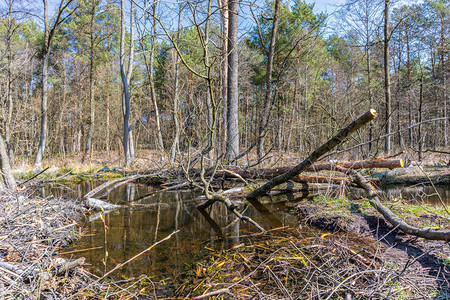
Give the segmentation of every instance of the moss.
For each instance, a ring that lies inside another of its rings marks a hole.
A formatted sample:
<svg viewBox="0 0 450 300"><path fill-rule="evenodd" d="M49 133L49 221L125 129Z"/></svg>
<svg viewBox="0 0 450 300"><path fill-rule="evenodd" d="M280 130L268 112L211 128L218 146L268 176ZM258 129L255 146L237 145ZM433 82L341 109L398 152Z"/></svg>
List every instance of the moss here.
<svg viewBox="0 0 450 300"><path fill-rule="evenodd" d="M105 172L101 174L100 177L102 179L108 180L111 179L120 178L124 176L118 173L112 172Z"/></svg>

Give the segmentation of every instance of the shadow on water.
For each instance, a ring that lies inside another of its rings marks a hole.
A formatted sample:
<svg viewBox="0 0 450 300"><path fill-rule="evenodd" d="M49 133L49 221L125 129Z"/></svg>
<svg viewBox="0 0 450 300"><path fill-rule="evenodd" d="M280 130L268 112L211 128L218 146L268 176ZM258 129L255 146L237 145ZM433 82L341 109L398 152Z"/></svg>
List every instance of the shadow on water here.
<svg viewBox="0 0 450 300"><path fill-rule="evenodd" d="M241 222L220 203L214 204L207 212L196 210L198 193L189 192L174 192L156 193L157 189L148 186L133 184L127 184L111 192L106 200L112 203L138 202L142 204L153 204L150 209L139 209L125 208L106 214L103 219L94 213L82 226L83 236L62 252L67 256L75 258L84 256L91 272L101 275L144 250L157 241L167 236L175 230L180 230L176 235L125 266L115 273L116 278L136 276L143 274L160 279L167 277L174 278L192 269L192 264L199 260L205 253L227 249L240 242L243 236L257 232L253 225ZM267 229L285 226L294 226L298 223L296 216L287 212L287 207L282 202L255 206L242 204L240 210ZM49 186L42 193L80 197L100 183L88 182L71 187Z"/></svg>

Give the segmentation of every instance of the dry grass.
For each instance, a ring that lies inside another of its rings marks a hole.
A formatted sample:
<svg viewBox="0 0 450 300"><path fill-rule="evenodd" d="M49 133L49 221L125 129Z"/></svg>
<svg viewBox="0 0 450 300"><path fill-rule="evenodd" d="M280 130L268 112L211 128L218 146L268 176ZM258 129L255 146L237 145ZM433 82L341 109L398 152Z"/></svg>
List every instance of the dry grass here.
<svg viewBox="0 0 450 300"><path fill-rule="evenodd" d="M198 265L196 272L192 276L196 277L195 284L192 288L187 288L188 284L180 286L179 290L190 291L182 296L202 298L207 295L213 295L217 292L230 298L239 299L341 299L348 297L355 299L363 299L398 298L411 299L435 297L442 294L441 288L435 284L435 278L421 274L416 276L406 271L416 262L412 260L403 266L384 263L380 256L382 252L378 246L380 241L369 240L347 234L339 234L305 235L304 231L283 228L263 235L254 236L226 251L213 254L210 260Z"/></svg>

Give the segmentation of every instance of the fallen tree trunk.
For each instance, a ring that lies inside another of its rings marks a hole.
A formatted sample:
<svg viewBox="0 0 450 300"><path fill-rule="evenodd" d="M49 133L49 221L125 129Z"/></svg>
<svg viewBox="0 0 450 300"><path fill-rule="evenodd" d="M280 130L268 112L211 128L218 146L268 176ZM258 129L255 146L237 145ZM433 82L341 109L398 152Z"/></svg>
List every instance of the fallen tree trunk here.
<svg viewBox="0 0 450 300"><path fill-rule="evenodd" d="M450 230L437 230L430 228L421 228L409 225L402 219L397 216L388 208L382 204L378 196L378 192L372 184L360 174L356 171L348 169L343 168L339 168L339 170L345 173L350 174L358 185L365 189L368 194L368 199L370 204L390 223L395 227L407 234L431 240L439 240L450 241Z"/></svg>
<svg viewBox="0 0 450 300"><path fill-rule="evenodd" d="M316 163L304 170L309 172L327 170L336 170L336 166L343 167L349 169L378 168L387 168L391 169L404 167L404 163L402 159L391 159L375 158L375 159L355 161L339 162L324 162ZM255 169L248 169L248 170L237 168L228 168L228 170L246 179L254 179L258 178L269 179L282 174L294 168L296 166L282 166L277 168ZM290 180L297 182L313 182L317 180L322 180L321 177L334 178L330 176L297 175ZM218 171L215 176L219 177L221 176L228 177L234 177L230 172ZM338 181L343 179L339 178ZM328 182L327 180L322 182Z"/></svg>
<svg viewBox="0 0 450 300"><path fill-rule="evenodd" d="M161 208L166 209L170 207L169 204L165 203L151 203L147 204L133 203L128 203L125 205L118 205L106 202L102 200L94 198L85 198L86 203L85 201L87 207L97 210L108 211L108 212L122 208L141 209L150 209Z"/></svg>
<svg viewBox="0 0 450 300"><path fill-rule="evenodd" d="M88 198L85 198L86 202L86 206L98 210L102 210L106 211L119 209L120 208L124 206L112 204L95 198L86 197Z"/></svg>
<svg viewBox="0 0 450 300"><path fill-rule="evenodd" d="M247 198L251 199L255 199L260 196L265 194L269 191L274 187L290 179L304 171L314 164L320 157L334 148L338 145L352 133L374 119L378 115L374 109L370 109L369 111L364 114L359 118L351 123L346 127L338 132L335 136L314 151L302 162L298 165L286 172L270 180L266 184L249 194Z"/></svg>

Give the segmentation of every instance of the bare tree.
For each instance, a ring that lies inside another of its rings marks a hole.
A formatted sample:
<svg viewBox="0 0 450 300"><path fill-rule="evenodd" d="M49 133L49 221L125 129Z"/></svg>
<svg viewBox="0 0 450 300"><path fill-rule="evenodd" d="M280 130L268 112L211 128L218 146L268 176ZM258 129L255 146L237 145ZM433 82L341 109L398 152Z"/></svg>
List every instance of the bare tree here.
<svg viewBox="0 0 450 300"><path fill-rule="evenodd" d="M175 132L170 155L170 160L173 164L176 160L177 151L179 147L180 135L179 112L179 56L177 51L175 51L174 67L175 67L174 81L173 104L173 115L175 130ZM178 44L180 42L181 24L181 18L183 3L180 3L179 7L178 18L178 26L177 35L176 39Z"/></svg>
<svg viewBox="0 0 450 300"><path fill-rule="evenodd" d="M131 153L132 141L130 143L131 129L129 124L130 120L130 105L129 84L131 77L131 75L134 51L133 40L134 36L134 32L133 28L134 24L134 3L135 2L131 1L131 9L130 24L131 28L130 45L129 63L127 73L125 73L125 36L126 32L125 17L125 5L124 0L121 0L121 27L120 50L120 70L123 87L122 104L122 108L124 121L123 126L123 140L122 140L124 152L125 160L125 166L127 167L131 166L132 160L133 158Z"/></svg>
<svg viewBox="0 0 450 300"><path fill-rule="evenodd" d="M226 157L229 161L233 161L239 152L239 138L238 115L239 94L238 89L238 51L237 47L238 43L238 16L239 0L229 0L228 7L229 20L228 35L228 69L227 102L227 142Z"/></svg>
<svg viewBox="0 0 450 300"><path fill-rule="evenodd" d="M266 79L266 91L264 101L263 114L262 112L259 128L259 138L257 141L257 154L259 159L263 158L264 152L264 147L265 131L270 119L270 111L272 108L272 81L273 63L275 51L275 46L277 35L279 12L280 0L275 0L273 16L271 38L270 42L267 56Z"/></svg>
<svg viewBox="0 0 450 300"><path fill-rule="evenodd" d="M89 65L89 88L90 110L89 129L86 141L85 151L82 160L83 163L86 159L88 154L91 161L92 157L92 141L94 133L95 127L95 104L94 81L94 67L95 45L94 26L97 4L97 0L91 0L90 15L90 20L89 25L90 29L89 38L90 42Z"/></svg>
<svg viewBox="0 0 450 300"><path fill-rule="evenodd" d="M390 61L389 44L390 37L389 30L389 8L390 0L384 0L385 7L384 8L384 72L385 80L384 78L385 98L385 130L386 134L385 141L385 152L388 156L391 149L391 114L391 101L390 80L390 76L389 59Z"/></svg>
<svg viewBox="0 0 450 300"><path fill-rule="evenodd" d="M226 153L227 129L227 113L228 109L227 102L227 92L228 70L228 26L229 28L228 22L229 18L228 7L228 0L218 0L220 8L221 19L222 33L222 54L221 75L222 89L221 91L223 108L222 113L222 141L222 147L221 151Z"/></svg>
<svg viewBox="0 0 450 300"><path fill-rule="evenodd" d="M51 47L51 43L57 28L61 24L75 11L75 9L66 17L62 16L64 12L72 2L74 0L61 0L57 10L55 20L53 24L49 24L48 13L48 7L47 0L43 0L44 8L44 30L43 51L42 74L42 89L41 112L41 120L40 137L38 149L36 157L35 164L38 168L41 166L45 148L47 132L47 109L48 87L48 63Z"/></svg>
<svg viewBox="0 0 450 300"><path fill-rule="evenodd" d="M149 77L151 92L152 101L155 111L156 126L158 139L158 147L160 151L164 151L164 146L161 129L160 120L160 116L157 101L155 88L153 71L154 65L154 61L156 42L157 33L156 28L156 20L153 20L152 29L153 30L152 35L151 47L150 56L150 63L148 73L150 77ZM157 2L155 1L153 5L153 14L157 14L156 13Z"/></svg>

